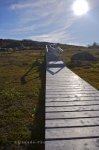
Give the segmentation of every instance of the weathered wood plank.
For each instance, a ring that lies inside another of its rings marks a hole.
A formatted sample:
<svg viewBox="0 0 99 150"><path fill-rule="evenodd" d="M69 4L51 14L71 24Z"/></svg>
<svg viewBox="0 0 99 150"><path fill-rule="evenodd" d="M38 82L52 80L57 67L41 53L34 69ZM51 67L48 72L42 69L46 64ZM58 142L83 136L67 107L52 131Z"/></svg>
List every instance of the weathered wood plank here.
<svg viewBox="0 0 99 150"><path fill-rule="evenodd" d="M99 118L87 118L77 119L79 118L75 119L66 119L62 118L64 119L58 119L46 120L46 127L49 128L53 128L51 127L55 128L59 128L57 127L62 128L63 127L68 128L80 126L80 127L93 126L99 126Z"/></svg>
<svg viewBox="0 0 99 150"><path fill-rule="evenodd" d="M81 139L71 140L65 141L67 140L62 140L60 141L61 140L54 141L56 140L52 141L46 141L45 148L47 150L99 150L99 139L98 138L94 139L95 138L91 139Z"/></svg>
<svg viewBox="0 0 99 150"><path fill-rule="evenodd" d="M94 100L92 101L72 101L64 102L66 101L62 102L64 101L52 102L54 101L50 102L46 101L45 105L48 107L51 106L49 107L53 106L51 107L56 106L60 106L58 107L63 106L68 106L66 107L73 106L82 106L95 105L99 105L99 101Z"/></svg>
<svg viewBox="0 0 99 150"><path fill-rule="evenodd" d="M56 139L73 139L71 138L76 139L87 137L91 138L89 137L99 137L99 127L98 126L96 127L89 127L81 128L83 127L71 128L56 128L46 129L46 139L50 140L51 139L55 140Z"/></svg>
<svg viewBox="0 0 99 150"><path fill-rule="evenodd" d="M95 105L97 106L93 105L93 106L78 106L64 107L66 106L58 107L54 106L56 107L46 107L46 110L44 111L49 112L62 112L60 111L68 112L81 111L87 111L85 110L92 111L99 110L99 105Z"/></svg>
<svg viewBox="0 0 99 150"><path fill-rule="evenodd" d="M99 111L84 111L80 112L58 112L50 113L46 113L46 119L53 119L57 118L55 119L60 118L65 118L70 119L68 118L72 119L81 118L86 118L91 117L89 118L94 117L99 117Z"/></svg>

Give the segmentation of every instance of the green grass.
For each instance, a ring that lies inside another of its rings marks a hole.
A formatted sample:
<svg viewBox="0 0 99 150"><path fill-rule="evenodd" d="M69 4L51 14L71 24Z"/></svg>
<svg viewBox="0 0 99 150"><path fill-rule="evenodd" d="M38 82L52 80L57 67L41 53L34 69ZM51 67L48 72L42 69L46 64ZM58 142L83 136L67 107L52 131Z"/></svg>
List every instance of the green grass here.
<svg viewBox="0 0 99 150"><path fill-rule="evenodd" d="M42 120L44 116L40 118L37 118L37 112L40 115L38 111L40 102L41 100L40 96L43 84L44 84L45 77L44 72L45 74L44 59L45 51L41 52L40 50L34 50L32 51L11 52L1 52L0 55L0 113L0 143L1 149L8 145L6 144L9 143L9 145L11 141L22 141L35 140L35 135L38 137L42 140L43 140L43 136L41 134L40 138L37 130L32 136L32 132L33 128L36 128L33 126L38 126L37 122L39 122L39 126L40 128L42 124ZM44 101L44 99L42 96L42 101ZM44 89L43 87L43 91L44 93ZM38 121L40 120L41 122Z"/></svg>

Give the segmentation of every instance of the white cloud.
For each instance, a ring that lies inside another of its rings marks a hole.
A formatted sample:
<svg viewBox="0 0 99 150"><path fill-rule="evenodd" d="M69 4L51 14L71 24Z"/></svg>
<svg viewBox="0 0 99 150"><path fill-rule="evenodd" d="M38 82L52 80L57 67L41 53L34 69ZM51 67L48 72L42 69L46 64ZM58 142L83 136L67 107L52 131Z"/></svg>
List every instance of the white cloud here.
<svg viewBox="0 0 99 150"><path fill-rule="evenodd" d="M59 42L63 43L67 42L71 39L73 39L73 37L71 37L71 35L67 32L66 34L66 31L62 30L58 31L60 30L56 30L56 31L48 33L49 34L43 34L35 36L31 36L27 38L30 39L40 41L54 42Z"/></svg>
<svg viewBox="0 0 99 150"><path fill-rule="evenodd" d="M34 40L50 41L59 42L64 42L71 39L73 37L69 34L68 30L74 22L76 18L73 15L71 8L71 6L74 0L31 0L25 1L27 0L22 1L22 0L18 3L17 3L10 5L10 10L15 11L17 14L18 18L18 22L15 28L13 30L12 28L11 34L27 34L27 37L25 38L29 38L28 37Z"/></svg>
<svg viewBox="0 0 99 150"><path fill-rule="evenodd" d="M30 8L31 6L31 4L27 4L29 3L25 4L14 4L9 7L13 10L21 9Z"/></svg>
<svg viewBox="0 0 99 150"><path fill-rule="evenodd" d="M34 25L32 25L30 26L22 27L14 29L11 30L11 34L16 34L14 33L19 34L20 32L20 34L24 33L28 33L32 31L33 31L34 27L35 29Z"/></svg>

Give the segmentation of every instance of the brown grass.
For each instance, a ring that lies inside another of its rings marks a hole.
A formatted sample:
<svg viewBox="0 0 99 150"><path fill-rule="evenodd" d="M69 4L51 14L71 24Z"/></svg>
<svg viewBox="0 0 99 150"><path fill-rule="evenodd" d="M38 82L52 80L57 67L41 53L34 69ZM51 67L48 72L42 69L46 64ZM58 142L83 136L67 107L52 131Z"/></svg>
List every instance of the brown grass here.
<svg viewBox="0 0 99 150"><path fill-rule="evenodd" d="M4 148L7 144L7 143L11 144L11 141L22 141L31 140L33 134L31 128L33 129L34 127L36 117L36 113L38 112L40 98L40 94L43 82L42 83L42 78L41 74L45 74L44 73L45 68L43 64L44 62L44 58L45 52L43 51L38 50L35 50L31 51L11 52L1 52L0 55L0 101L1 99L0 106L1 115L0 124L1 122L0 131L0 138L1 148ZM34 135L34 139L36 134L40 135L37 131ZM41 126L42 122L40 122L39 126ZM42 140L42 135L40 137ZM44 92L44 87L43 90Z"/></svg>

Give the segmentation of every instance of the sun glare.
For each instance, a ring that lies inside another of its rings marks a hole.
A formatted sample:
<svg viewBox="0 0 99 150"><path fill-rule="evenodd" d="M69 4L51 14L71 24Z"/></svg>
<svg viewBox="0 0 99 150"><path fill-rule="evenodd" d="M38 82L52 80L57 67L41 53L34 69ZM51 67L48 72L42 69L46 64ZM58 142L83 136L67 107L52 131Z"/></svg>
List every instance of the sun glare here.
<svg viewBox="0 0 99 150"><path fill-rule="evenodd" d="M74 14L79 16L82 15L86 14L88 12L89 8L87 0L77 0L73 3L73 7L72 8L74 12Z"/></svg>

